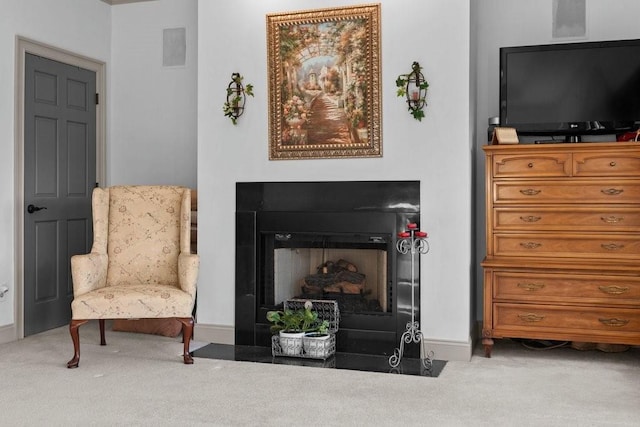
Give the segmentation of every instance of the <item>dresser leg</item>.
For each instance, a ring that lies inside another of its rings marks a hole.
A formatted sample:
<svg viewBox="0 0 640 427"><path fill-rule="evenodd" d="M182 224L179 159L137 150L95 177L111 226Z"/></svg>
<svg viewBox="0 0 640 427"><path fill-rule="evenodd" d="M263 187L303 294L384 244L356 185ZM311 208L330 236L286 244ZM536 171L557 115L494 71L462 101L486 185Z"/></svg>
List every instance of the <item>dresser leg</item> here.
<svg viewBox="0 0 640 427"><path fill-rule="evenodd" d="M483 338L482 341L484 348L485 357L490 358L494 342L493 339L489 338Z"/></svg>

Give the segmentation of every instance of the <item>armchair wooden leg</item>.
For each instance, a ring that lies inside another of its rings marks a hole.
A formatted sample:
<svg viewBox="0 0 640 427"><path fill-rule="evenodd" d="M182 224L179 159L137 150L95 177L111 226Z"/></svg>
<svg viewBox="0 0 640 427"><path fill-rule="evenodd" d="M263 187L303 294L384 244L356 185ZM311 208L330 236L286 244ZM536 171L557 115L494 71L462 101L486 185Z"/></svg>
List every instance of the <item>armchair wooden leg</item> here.
<svg viewBox="0 0 640 427"><path fill-rule="evenodd" d="M105 344L106 346L105 333L105 319L99 319L100 338L101 338L100 345L104 346Z"/></svg>
<svg viewBox="0 0 640 427"><path fill-rule="evenodd" d="M74 355L72 359L67 363L67 368L77 368L79 364L80 352L79 333L78 328L89 320L78 320L72 319L69 326L71 338L72 338L74 349Z"/></svg>
<svg viewBox="0 0 640 427"><path fill-rule="evenodd" d="M177 318L182 324L183 343L184 347L183 352L184 364L193 364L193 359L189 352L189 347L191 338L193 333L194 321L193 317L189 318Z"/></svg>

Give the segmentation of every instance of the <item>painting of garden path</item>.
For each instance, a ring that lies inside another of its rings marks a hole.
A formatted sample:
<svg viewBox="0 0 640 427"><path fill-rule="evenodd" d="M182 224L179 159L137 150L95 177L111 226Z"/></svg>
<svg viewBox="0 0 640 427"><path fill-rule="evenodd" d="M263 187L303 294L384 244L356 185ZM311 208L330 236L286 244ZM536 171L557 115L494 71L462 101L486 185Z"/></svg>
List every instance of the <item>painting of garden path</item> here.
<svg viewBox="0 0 640 427"><path fill-rule="evenodd" d="M367 100L368 90L366 82L367 61L365 20L354 19L334 22L294 25L280 27L280 62L282 66L282 145L345 145L368 143L369 112Z"/></svg>

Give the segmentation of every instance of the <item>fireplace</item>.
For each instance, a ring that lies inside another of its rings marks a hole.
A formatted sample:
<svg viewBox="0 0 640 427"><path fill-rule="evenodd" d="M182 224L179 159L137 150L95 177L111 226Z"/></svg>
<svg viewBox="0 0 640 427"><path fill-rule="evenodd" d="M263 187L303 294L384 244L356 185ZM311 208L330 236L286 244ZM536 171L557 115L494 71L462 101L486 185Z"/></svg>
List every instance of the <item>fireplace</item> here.
<svg viewBox="0 0 640 427"><path fill-rule="evenodd" d="M400 338L411 318L411 261L408 255L399 254L395 249L397 232L405 229L408 223L420 221L419 181L358 181L354 182L264 182L236 183L236 270L235 345L270 346L269 324L266 319L266 311L280 308L285 300L295 298L337 300L340 311L340 320L337 347L338 352L390 355L399 344ZM410 357L419 357L419 348L408 347L404 353ZM419 316L419 291L414 298L415 309Z"/></svg>

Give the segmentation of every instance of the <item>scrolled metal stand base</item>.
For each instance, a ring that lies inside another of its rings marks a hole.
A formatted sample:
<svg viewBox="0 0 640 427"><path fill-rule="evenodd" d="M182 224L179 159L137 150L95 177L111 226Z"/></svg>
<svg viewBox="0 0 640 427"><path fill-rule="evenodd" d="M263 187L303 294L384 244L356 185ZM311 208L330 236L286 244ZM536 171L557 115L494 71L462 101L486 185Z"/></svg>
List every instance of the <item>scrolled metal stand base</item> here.
<svg viewBox="0 0 640 427"><path fill-rule="evenodd" d="M408 230L398 234L399 239L397 242L396 247L399 253L404 254L411 253L411 278L412 298L411 321L407 323L406 330L401 337L399 348L394 349L394 354L389 357L389 365L393 368L397 368L401 362L404 352L404 344L417 343L423 342L423 335L419 327L419 323L415 318L415 306L414 302L415 288L415 257L420 254L426 254L429 250L428 242L426 241L427 233L419 231L417 231L417 224L408 224ZM431 370L433 361L433 351L430 351L421 359L422 365L426 370Z"/></svg>
<svg viewBox="0 0 640 427"><path fill-rule="evenodd" d="M398 367L402 359L404 351L404 344L416 343L417 344L422 342L422 333L419 328L419 322L416 321L412 322L408 322L406 326L406 330L401 337L400 342L400 346L394 350L394 354L389 357L389 365L393 368ZM430 370L433 362L432 358L434 354L433 351L428 352L423 359L421 358L422 365L425 369Z"/></svg>

